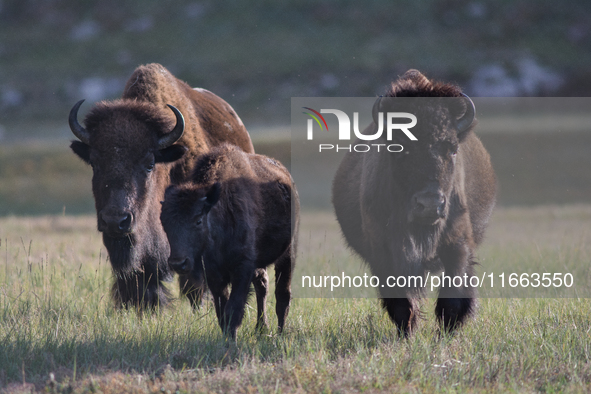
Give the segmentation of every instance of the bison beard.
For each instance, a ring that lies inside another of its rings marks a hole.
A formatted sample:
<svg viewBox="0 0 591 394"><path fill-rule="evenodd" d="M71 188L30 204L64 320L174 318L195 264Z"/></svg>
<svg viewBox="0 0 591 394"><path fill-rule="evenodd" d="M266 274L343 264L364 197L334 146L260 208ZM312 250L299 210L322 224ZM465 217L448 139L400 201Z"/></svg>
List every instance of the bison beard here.
<svg viewBox="0 0 591 394"><path fill-rule="evenodd" d="M168 263L169 246L159 218L165 187L188 180L194 158L223 143L229 142L248 152L255 153L249 135L237 114L228 103L206 89L194 89L176 78L158 63L137 67L128 81L121 99L97 104L87 114L84 127L78 123L77 114L83 100L77 103L70 112L69 122L72 132L79 139L71 143L72 151L93 167L93 192L97 214L98 229L103 233L103 242L108 251L115 278L112 293L115 306L153 309L168 304L169 294L162 282L173 278ZM179 275L179 286L195 308L200 305L203 283L188 276Z"/></svg>
<svg viewBox="0 0 591 394"><path fill-rule="evenodd" d="M475 111L472 102L457 86L431 81L416 70L411 70L394 82L384 98L378 98L373 109L374 120L378 112L411 112L419 120L413 131L418 140L405 144L406 155L393 156L386 153L346 153L336 173L333 184L333 203L338 222L349 246L361 256L382 284L388 276L424 276L429 271L444 270L446 276L473 276L474 251L483 238L485 229L495 203L496 180L488 154L472 130ZM380 298L385 309L401 335L408 336L416 326L419 313L418 300L422 292L420 288L394 288L380 287ZM452 331L459 327L474 310L476 290L471 287L451 287L441 287L435 310L437 318L444 330ZM377 128L375 121L363 133L372 134Z"/></svg>
<svg viewBox="0 0 591 394"><path fill-rule="evenodd" d="M103 234L103 242L109 254L109 258L115 275L115 280L111 292L112 297L115 302L115 306L119 308L123 307L127 308L132 307L138 310L142 310L146 306L153 308L165 306L169 304L170 293L166 287L162 285L160 281L168 281L172 278L172 274L166 265L160 266L160 262L167 259L168 248L161 247L153 251L146 261L146 257L138 256L134 247L133 236L114 238ZM141 265L136 263L144 261Z"/></svg>

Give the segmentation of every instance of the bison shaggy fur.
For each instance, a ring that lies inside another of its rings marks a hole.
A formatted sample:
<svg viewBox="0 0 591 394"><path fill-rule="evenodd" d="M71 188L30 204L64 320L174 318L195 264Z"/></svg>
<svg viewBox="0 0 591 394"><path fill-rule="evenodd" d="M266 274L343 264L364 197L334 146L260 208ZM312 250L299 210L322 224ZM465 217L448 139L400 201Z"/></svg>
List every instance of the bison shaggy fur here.
<svg viewBox="0 0 591 394"><path fill-rule="evenodd" d="M384 285L388 276L424 276L431 271L444 270L446 276L470 276L474 273L475 251L483 239L484 232L495 203L496 181L489 155L474 131L474 107L472 101L456 85L432 81L416 70L410 70L392 84L385 96L377 100L374 106L374 122L365 129L364 134L374 134L379 113L394 112L411 112L417 117L417 125L410 130L418 140L412 142L402 132L392 137L404 147L403 152L388 152L346 153L334 177L332 199L337 218L347 243L369 266L372 272ZM451 331L463 323L474 309L476 290L469 285L457 287L446 285L440 288L435 313L444 330ZM421 294L420 289L408 287L402 288L379 287L383 306L401 334L409 335L416 326L419 311L417 301Z"/></svg>
<svg viewBox="0 0 591 394"><path fill-rule="evenodd" d="M244 310L251 282L253 282L257 299L257 328L266 327L265 304L268 288L267 266L274 264L276 281L275 297L279 332L283 330L291 299L291 282L295 261L299 202L294 183L288 171L278 162L266 156L246 153L235 146L225 144L200 157L195 164L195 170L190 181L179 185L170 186L166 191L162 209L161 220L171 247L170 266L178 272L193 277L197 280L205 279L212 294L219 323L222 330L234 338L243 318Z"/></svg>

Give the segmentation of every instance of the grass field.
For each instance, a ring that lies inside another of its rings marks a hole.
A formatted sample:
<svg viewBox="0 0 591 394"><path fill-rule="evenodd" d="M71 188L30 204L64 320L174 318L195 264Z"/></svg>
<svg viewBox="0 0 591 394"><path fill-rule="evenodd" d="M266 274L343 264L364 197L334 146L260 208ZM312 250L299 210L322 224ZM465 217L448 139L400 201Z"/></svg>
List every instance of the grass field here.
<svg viewBox="0 0 591 394"><path fill-rule="evenodd" d="M424 318L412 340L400 340L375 299L294 299L285 334L277 335L273 300L270 304L270 331L262 335L255 334L255 311L249 306L236 343L227 342L220 333L211 304L193 314L187 302L176 301L173 307L141 318L134 313L114 310L107 297L112 273L92 216L48 216L40 217L4 217L0 221L0 388L6 392L174 392L467 392L586 392L591 390L591 300L587 299L481 299L477 315L454 337L440 337L433 316L433 300L423 301ZM488 238L478 254L483 266L502 251L502 258L514 258L506 264L539 261L544 248L588 262L591 255L591 206L580 205L563 207L499 208L494 215ZM311 244L305 239L314 239L315 224L324 213L305 214L302 220L300 266L304 267ZM334 253L348 254L338 237L326 239L324 247Z"/></svg>
<svg viewBox="0 0 591 394"><path fill-rule="evenodd" d="M478 253L478 272L572 272L578 287L574 294L547 290L531 293L482 289L479 294L514 298L480 298L477 315L454 337L440 336L433 314L434 300L428 297L422 304L423 317L413 338L401 341L369 288L358 298L346 298L352 294L300 288L302 274L362 274L370 271L346 249L330 210L328 194L334 163L306 162L318 182L297 183L304 206L300 233L299 256L294 277L294 298L284 335L277 335L273 298L269 299L270 330L262 335L255 334L255 310L249 306L236 343L228 342L220 333L211 302L195 313L184 300L175 300L171 308L141 317L132 312L114 310L108 296L113 274L93 215L94 205L90 188L91 170L67 149L66 135L57 142L31 139L24 144L15 139L0 148L0 392L99 393L278 392L587 392L591 390L591 274L588 268L591 257L591 175L590 137L586 120L577 120L573 129L556 132L552 122L546 121L541 129L512 132L498 120L489 124L482 120L480 136L491 155L500 182L499 205L493 216L485 241ZM276 158L290 166L293 155L285 129L253 135L256 151ZM178 295L175 284L167 284ZM568 294L572 298L550 298Z"/></svg>

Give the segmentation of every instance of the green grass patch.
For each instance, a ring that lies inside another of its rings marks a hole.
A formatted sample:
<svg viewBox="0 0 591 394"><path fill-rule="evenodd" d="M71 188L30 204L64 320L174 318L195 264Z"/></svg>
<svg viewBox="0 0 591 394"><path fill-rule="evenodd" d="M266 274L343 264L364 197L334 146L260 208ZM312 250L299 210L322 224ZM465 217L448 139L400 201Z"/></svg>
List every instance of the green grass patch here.
<svg viewBox="0 0 591 394"><path fill-rule="evenodd" d="M0 147L0 215L34 214L55 214L62 213L75 214L92 212L94 208L94 202L92 198L91 187L92 170L70 151L66 146L29 145L25 146L10 146Z"/></svg>
<svg viewBox="0 0 591 394"><path fill-rule="evenodd" d="M591 300L585 299L480 299L477 315L454 337L440 336L433 315L433 300L425 300L421 308L425 313L413 338L401 341L375 299L294 299L284 335L277 335L273 296L268 303L270 330L261 336L255 333L256 310L249 306L236 343L228 342L221 334L210 302L194 313L185 300L176 300L172 308L141 317L132 312L114 310L108 297L112 272L93 217L50 216L33 218L0 218L0 386L7 392L197 392L488 392L492 391L529 392L584 392L591 389ZM519 249L537 242L569 252L584 246L584 258L588 258L589 206L498 209L493 220L487 240L479 253L484 264L499 249L504 249L515 265L519 259ZM302 237L314 230L319 214L307 215L302 222ZM325 247L343 254L346 249L340 240L327 238ZM526 248L522 251L535 261L538 253ZM297 265L307 264L303 252ZM586 234L586 238L571 237L573 233Z"/></svg>

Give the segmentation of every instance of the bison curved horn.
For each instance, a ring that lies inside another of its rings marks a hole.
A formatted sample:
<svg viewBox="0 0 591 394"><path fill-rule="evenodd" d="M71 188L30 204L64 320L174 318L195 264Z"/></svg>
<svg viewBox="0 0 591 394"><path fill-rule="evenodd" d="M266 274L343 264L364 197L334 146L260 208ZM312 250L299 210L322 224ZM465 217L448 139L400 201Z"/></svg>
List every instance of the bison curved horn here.
<svg viewBox="0 0 591 394"><path fill-rule="evenodd" d="M464 101L466 105L466 110L462 117L457 120L457 127L459 132L466 131L472 124L474 120L475 116L475 107L473 102L470 97L463 93L461 93L464 98Z"/></svg>
<svg viewBox="0 0 591 394"><path fill-rule="evenodd" d="M381 101L383 96L379 96L374 105L372 109L372 116L375 124L377 125L378 123L378 113L379 113L381 109L380 107Z"/></svg>
<svg viewBox="0 0 591 394"><path fill-rule="evenodd" d="M72 108L69 115L69 125L71 130L76 137L85 144L90 145L90 133L83 127L79 123L77 117L79 108L85 100L84 99L77 102Z"/></svg>
<svg viewBox="0 0 591 394"><path fill-rule="evenodd" d="M175 107L171 105L167 104L167 105L174 113L176 117L176 124L172 131L162 137L158 141L158 149L164 149L170 146L180 139L184 132L185 125L184 118L181 112Z"/></svg>

